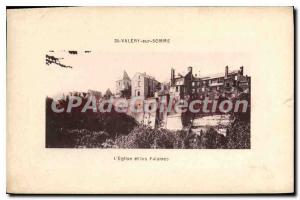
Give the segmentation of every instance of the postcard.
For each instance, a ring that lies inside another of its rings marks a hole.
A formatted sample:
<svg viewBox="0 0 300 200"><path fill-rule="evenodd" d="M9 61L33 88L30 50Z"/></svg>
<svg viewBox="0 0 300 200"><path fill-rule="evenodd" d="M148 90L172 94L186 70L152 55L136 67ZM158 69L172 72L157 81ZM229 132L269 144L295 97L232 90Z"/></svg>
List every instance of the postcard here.
<svg viewBox="0 0 300 200"><path fill-rule="evenodd" d="M294 24L292 7L75 7L53 8L7 9L7 18L7 192L17 194L23 193L36 194L259 194L294 193Z"/></svg>

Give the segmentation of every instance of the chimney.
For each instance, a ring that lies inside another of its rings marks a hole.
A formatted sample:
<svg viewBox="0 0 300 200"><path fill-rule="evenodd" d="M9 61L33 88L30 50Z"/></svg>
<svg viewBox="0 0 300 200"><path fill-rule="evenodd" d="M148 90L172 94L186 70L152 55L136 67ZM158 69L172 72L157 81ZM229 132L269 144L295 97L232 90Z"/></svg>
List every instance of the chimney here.
<svg viewBox="0 0 300 200"><path fill-rule="evenodd" d="M229 78L228 77L228 66L226 66L225 69L225 79Z"/></svg>
<svg viewBox="0 0 300 200"><path fill-rule="evenodd" d="M175 73L175 69L173 68L171 68L171 85L173 86L174 85Z"/></svg>
<svg viewBox="0 0 300 200"><path fill-rule="evenodd" d="M241 66L240 69L240 74L243 75L243 66Z"/></svg>
<svg viewBox="0 0 300 200"><path fill-rule="evenodd" d="M192 73L192 67L190 65L188 68L188 71Z"/></svg>

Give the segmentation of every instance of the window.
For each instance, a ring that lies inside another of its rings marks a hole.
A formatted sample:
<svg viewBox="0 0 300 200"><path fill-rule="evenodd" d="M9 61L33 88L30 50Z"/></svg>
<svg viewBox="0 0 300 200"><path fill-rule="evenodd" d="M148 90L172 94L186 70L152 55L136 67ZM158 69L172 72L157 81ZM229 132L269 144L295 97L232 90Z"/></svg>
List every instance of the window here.
<svg viewBox="0 0 300 200"><path fill-rule="evenodd" d="M234 79L233 86L236 86L237 84L236 85L237 81L235 80Z"/></svg>
<svg viewBox="0 0 300 200"><path fill-rule="evenodd" d="M137 96L140 96L140 91L138 91L137 94Z"/></svg>
<svg viewBox="0 0 300 200"><path fill-rule="evenodd" d="M192 82L192 86L195 86L195 82Z"/></svg>
<svg viewBox="0 0 300 200"><path fill-rule="evenodd" d="M176 86L176 92L178 92L179 88L179 86Z"/></svg>
<svg viewBox="0 0 300 200"><path fill-rule="evenodd" d="M142 86L141 85L140 83L142 82L138 81L138 87Z"/></svg>

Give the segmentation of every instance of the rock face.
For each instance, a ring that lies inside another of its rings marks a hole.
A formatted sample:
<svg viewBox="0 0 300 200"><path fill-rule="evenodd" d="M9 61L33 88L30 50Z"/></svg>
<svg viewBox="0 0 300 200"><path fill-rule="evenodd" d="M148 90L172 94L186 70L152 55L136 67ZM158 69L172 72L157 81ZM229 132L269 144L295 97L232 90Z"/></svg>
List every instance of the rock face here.
<svg viewBox="0 0 300 200"><path fill-rule="evenodd" d="M230 119L230 115L229 114L225 114L223 115L218 115L206 116L194 119L192 123L192 129L196 134L200 134L201 130L204 131L205 131L212 127L213 128L219 133L224 135L225 137L226 135L226 127L228 127L231 121Z"/></svg>
<svg viewBox="0 0 300 200"><path fill-rule="evenodd" d="M170 130L182 130L183 128L181 116L180 112L179 114L168 115L167 118L166 124L166 128Z"/></svg>

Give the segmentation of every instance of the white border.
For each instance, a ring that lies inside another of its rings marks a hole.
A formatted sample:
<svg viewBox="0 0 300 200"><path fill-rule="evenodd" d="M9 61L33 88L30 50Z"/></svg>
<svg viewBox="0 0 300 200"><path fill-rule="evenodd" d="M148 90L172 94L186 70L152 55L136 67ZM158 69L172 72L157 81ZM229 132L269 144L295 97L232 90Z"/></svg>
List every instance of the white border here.
<svg viewBox="0 0 300 200"><path fill-rule="evenodd" d="M0 164L1 168L0 177L0 199L7 199L13 197L6 194L6 171L5 173L6 163L5 161L6 155L5 145L6 141L6 41L6 17L6 6L293 6L298 10L300 6L300 1L292 0L220 0L169 0L153 0L149 1L143 0L142 1L132 0L123 1L119 0L109 0L105 1L93 0L65 0L67 1L57 0L2 0L0 3L0 19L1 29L0 35L1 41L0 43L2 47L0 51L0 122L1 137L0 142L0 157L1 159ZM27 196L26 199L43 199L46 197L38 196ZM78 199L91 198L98 198L100 197L92 196L86 197L82 196ZM215 199L219 197L201 197L205 199ZM297 95L300 91L299 86L297 81ZM259 199L264 197L254 196L253 199ZM55 197L59 199L64 198L71 198L67 196L62 197ZM296 123L300 125L300 119L298 118ZM296 20L297 26L299 28L299 20ZM297 143L299 146L299 135L297 138ZM297 77L299 77L299 68L297 71ZM45 198L55 198L52 195ZM297 57L299 57L299 51L297 51ZM288 198L288 196L282 196L282 198ZM297 190L299 193L299 183ZM129 199L131 197L125 197L125 199ZM297 161L299 158L299 153L297 153L298 156ZM299 111L299 105L297 111ZM297 13L299 14L299 9Z"/></svg>

